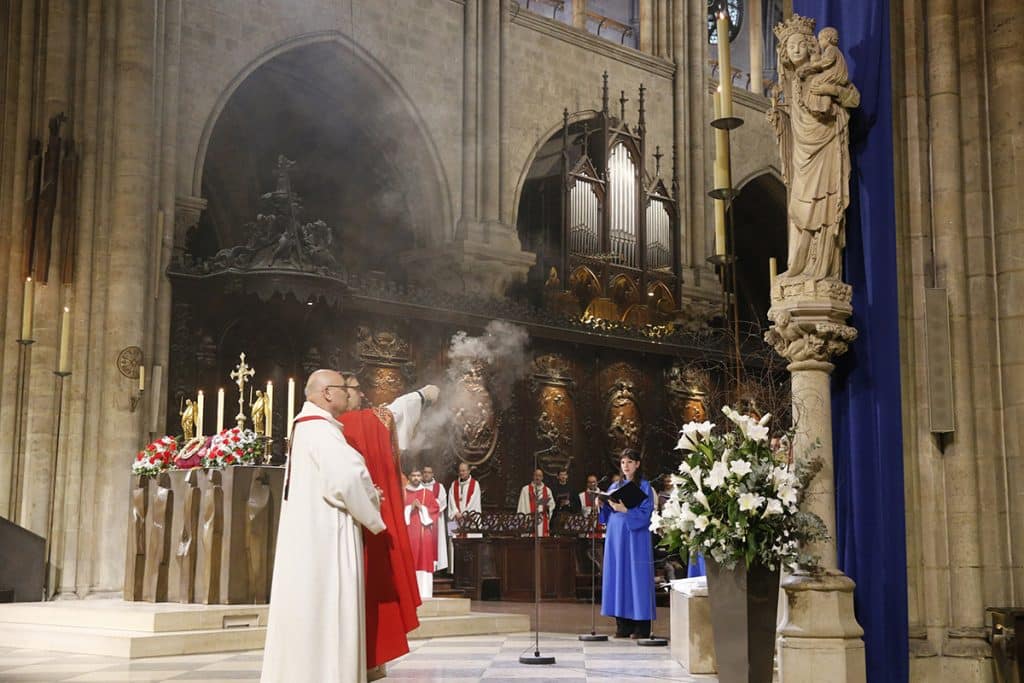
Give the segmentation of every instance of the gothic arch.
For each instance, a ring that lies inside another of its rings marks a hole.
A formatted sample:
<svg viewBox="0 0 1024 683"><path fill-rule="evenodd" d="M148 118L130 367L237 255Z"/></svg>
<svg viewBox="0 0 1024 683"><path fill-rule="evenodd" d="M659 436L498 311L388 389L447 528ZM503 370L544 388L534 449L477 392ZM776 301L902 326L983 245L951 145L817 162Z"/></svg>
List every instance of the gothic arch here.
<svg viewBox="0 0 1024 683"><path fill-rule="evenodd" d="M233 99L260 75L284 69L290 64L314 56L319 59L306 59L310 69L303 87L308 87L320 78L319 88L323 97L331 98L332 85L357 83L367 92L372 92L375 101L367 105L359 102L347 107L345 103L325 101L324 117L361 117L365 128L372 117L380 117L381 127L370 132L379 137L384 135L386 126L391 126L391 135L405 140L402 149L381 155L396 169L404 184L402 190L410 195L405 199L413 216L416 242L440 244L450 238L453 224L450 185L435 142L414 102L401 84L385 66L346 36L336 31L325 31L300 35L281 42L265 51L246 65L224 88L211 109L199 139L192 175L192 196L203 196L204 183L209 179L211 144L216 145L219 123L230 111ZM410 167L416 168L416 175L402 170Z"/></svg>

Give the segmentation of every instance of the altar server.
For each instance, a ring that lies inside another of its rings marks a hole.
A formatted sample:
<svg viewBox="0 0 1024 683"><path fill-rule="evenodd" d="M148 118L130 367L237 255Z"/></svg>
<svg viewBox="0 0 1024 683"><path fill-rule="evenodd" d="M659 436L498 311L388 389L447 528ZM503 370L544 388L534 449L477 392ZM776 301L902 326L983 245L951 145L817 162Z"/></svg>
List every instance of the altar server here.
<svg viewBox="0 0 1024 683"><path fill-rule="evenodd" d="M361 455L346 442L336 416L346 410L349 401L342 376L333 370L318 370L311 375L305 388L306 401L294 422L278 535L261 680L265 683L308 681L358 683L366 679L364 615L364 586L363 529L377 535L386 529L380 513L380 492L375 488Z"/></svg>
<svg viewBox="0 0 1024 683"><path fill-rule="evenodd" d="M655 617L653 550L649 528L654 502L650 483L640 474L640 454L634 450L624 449L620 458L621 480L610 487L609 492L613 492L632 480L647 496L642 502L630 509L620 502L609 501L602 504L599 520L606 525L606 534L603 569L601 614L616 618L616 638L646 638L650 636L651 622Z"/></svg>
<svg viewBox="0 0 1024 683"><path fill-rule="evenodd" d="M413 469L408 476L409 480L404 492L404 518L407 526L420 596L424 599L432 597L433 577L433 570L437 557L437 522L441 511L433 492L422 484L422 472L418 469Z"/></svg>

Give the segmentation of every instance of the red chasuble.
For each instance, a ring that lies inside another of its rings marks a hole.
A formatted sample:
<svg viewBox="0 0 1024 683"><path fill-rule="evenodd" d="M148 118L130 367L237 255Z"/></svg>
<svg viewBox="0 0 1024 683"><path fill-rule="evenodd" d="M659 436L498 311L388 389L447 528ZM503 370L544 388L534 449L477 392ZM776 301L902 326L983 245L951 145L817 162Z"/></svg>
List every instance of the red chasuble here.
<svg viewBox="0 0 1024 683"><path fill-rule="evenodd" d="M344 425L344 435L349 444L363 455L372 480L385 493L380 512L388 529L377 536L364 531L365 604L366 616L367 668L373 668L409 652L407 634L420 626L416 610L421 603L404 515L403 492L397 462L397 447L392 433L393 418L388 410L367 409L343 414L338 420Z"/></svg>
<svg viewBox="0 0 1024 683"><path fill-rule="evenodd" d="M433 523L428 526L423 525L420 515L420 511L414 508L410 510L408 530L414 564L416 571L433 572L437 558L438 542L437 522L440 510L436 497L430 489L422 488L414 491L406 488L404 501L406 507L411 506L416 499L422 504Z"/></svg>

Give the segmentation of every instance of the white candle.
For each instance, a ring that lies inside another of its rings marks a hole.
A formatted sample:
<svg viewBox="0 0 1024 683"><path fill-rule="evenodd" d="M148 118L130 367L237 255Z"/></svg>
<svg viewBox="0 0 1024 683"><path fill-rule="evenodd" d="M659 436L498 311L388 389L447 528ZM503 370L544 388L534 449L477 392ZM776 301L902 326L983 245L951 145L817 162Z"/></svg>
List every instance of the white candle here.
<svg viewBox="0 0 1024 683"><path fill-rule="evenodd" d="M21 337L22 340L30 340L32 333L33 312L34 300L34 285L32 277L26 278L23 294L23 303Z"/></svg>
<svg viewBox="0 0 1024 683"><path fill-rule="evenodd" d="M204 409L205 403L204 391L200 390L199 389L197 399L196 434L201 437L203 436Z"/></svg>
<svg viewBox="0 0 1024 683"><path fill-rule="evenodd" d="M61 326L59 350L59 355L58 372L63 374L69 372L69 348L70 326L70 310L69 306L64 306L61 321Z"/></svg>
<svg viewBox="0 0 1024 683"><path fill-rule="evenodd" d="M716 174L715 183L715 189L731 188L730 139L728 130L715 128L715 170ZM722 100L721 87L713 94L715 114L715 119L720 118L722 109L721 104Z"/></svg>
<svg viewBox="0 0 1024 683"><path fill-rule="evenodd" d="M292 431L292 424L294 417L295 384L294 378L289 378L288 383L287 409L286 434L286 438L290 440Z"/></svg>
<svg viewBox="0 0 1024 683"><path fill-rule="evenodd" d="M719 69L719 78L722 90L721 117L732 117L732 79L730 45L729 37L730 29L729 16L727 12L719 12L717 18L718 53Z"/></svg>
<svg viewBox="0 0 1024 683"><path fill-rule="evenodd" d="M777 261L776 257L769 257L770 288L774 288L776 282L777 276Z"/></svg>
<svg viewBox="0 0 1024 683"><path fill-rule="evenodd" d="M715 208L715 255L723 257L726 253L726 221L725 202L722 200L714 200Z"/></svg>
<svg viewBox="0 0 1024 683"><path fill-rule="evenodd" d="M218 435L223 430L224 420L224 412L225 392L223 388L218 388L217 409L217 422L216 427Z"/></svg>
<svg viewBox="0 0 1024 683"><path fill-rule="evenodd" d="M140 364L139 368L138 389L141 394L145 389L145 366Z"/></svg>
<svg viewBox="0 0 1024 683"><path fill-rule="evenodd" d="M273 385L271 381L267 381L265 400L266 420L266 437L272 437L273 402Z"/></svg>

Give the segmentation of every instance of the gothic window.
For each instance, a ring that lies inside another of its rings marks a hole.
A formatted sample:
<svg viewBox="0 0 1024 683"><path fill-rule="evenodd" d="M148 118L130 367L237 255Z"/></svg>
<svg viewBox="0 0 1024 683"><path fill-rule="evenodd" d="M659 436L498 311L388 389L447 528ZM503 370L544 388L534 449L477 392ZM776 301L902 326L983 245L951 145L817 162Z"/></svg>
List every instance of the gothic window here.
<svg viewBox="0 0 1024 683"><path fill-rule="evenodd" d="M739 35L744 15L744 7L743 0L707 0L708 39L710 44L718 44L716 16L725 6L729 14L730 20L729 42L732 42Z"/></svg>

